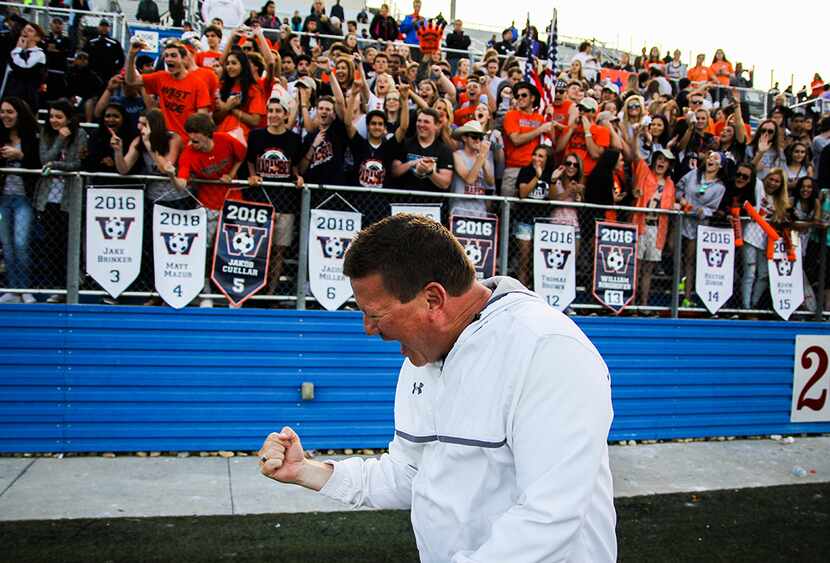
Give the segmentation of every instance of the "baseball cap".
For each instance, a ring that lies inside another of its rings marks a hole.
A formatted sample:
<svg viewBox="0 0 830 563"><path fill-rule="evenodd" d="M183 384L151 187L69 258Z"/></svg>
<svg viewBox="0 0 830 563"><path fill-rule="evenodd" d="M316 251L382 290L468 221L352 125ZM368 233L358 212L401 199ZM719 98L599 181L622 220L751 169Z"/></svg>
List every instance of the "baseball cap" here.
<svg viewBox="0 0 830 563"><path fill-rule="evenodd" d="M598 107L597 101L590 97L586 96L578 104L578 106L590 111L597 111Z"/></svg>

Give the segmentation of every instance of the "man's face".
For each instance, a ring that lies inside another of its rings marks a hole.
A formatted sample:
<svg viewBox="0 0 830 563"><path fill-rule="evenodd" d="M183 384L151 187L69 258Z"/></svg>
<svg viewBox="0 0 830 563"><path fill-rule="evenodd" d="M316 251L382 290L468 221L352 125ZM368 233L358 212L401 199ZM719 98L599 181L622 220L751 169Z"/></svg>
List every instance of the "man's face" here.
<svg viewBox="0 0 830 563"><path fill-rule="evenodd" d="M425 139L435 135L436 131L437 125L432 116L423 113L418 115L416 123L416 129L420 138Z"/></svg>
<svg viewBox="0 0 830 563"><path fill-rule="evenodd" d="M463 24L461 20L456 20L454 23L454 31L459 32L461 32Z"/></svg>
<svg viewBox="0 0 830 563"><path fill-rule="evenodd" d="M466 87L466 92L469 100L473 101L477 100L481 94L481 87L478 81L472 80L468 80Z"/></svg>
<svg viewBox="0 0 830 563"><path fill-rule="evenodd" d="M388 66L388 62L386 57L382 56L376 56L373 63L373 68L376 73L383 73L387 72Z"/></svg>
<svg viewBox="0 0 830 563"><path fill-rule="evenodd" d="M529 89L525 88L520 88L516 93L516 98L519 109L526 111L530 110L532 106L533 97Z"/></svg>
<svg viewBox="0 0 830 563"><path fill-rule="evenodd" d="M698 54L696 60L697 67L698 66L703 66L705 58L705 55L701 54Z"/></svg>
<svg viewBox="0 0 830 563"><path fill-rule="evenodd" d="M401 61L400 56L395 54L389 56L389 70L392 75L395 76L399 73Z"/></svg>
<svg viewBox="0 0 830 563"><path fill-rule="evenodd" d="M25 25L21 32L21 36L31 43L35 43L41 39L39 33L34 27L30 25Z"/></svg>
<svg viewBox="0 0 830 563"><path fill-rule="evenodd" d="M414 13L419 13L421 8L421 0L414 0L413 3L413 9Z"/></svg>
<svg viewBox="0 0 830 563"><path fill-rule="evenodd" d="M164 50L164 60L165 64L170 72L175 72L181 69L184 61L178 49L174 48L169 48Z"/></svg>
<svg viewBox="0 0 830 563"><path fill-rule="evenodd" d="M317 106L317 115L320 121L321 126L326 127L330 125L334 120L335 113L334 110L334 106L328 101L320 101Z"/></svg>
<svg viewBox="0 0 830 563"><path fill-rule="evenodd" d="M214 49L219 46L220 42L219 36L212 32L209 32L205 35L209 48Z"/></svg>
<svg viewBox="0 0 830 563"><path fill-rule="evenodd" d="M58 35L62 35L64 26L62 19L54 19L50 24L50 28L53 34Z"/></svg>
<svg viewBox="0 0 830 563"><path fill-rule="evenodd" d="M215 18L211 20L211 25L213 25L221 29L223 29L223 22L220 18Z"/></svg>
<svg viewBox="0 0 830 563"><path fill-rule="evenodd" d="M318 0L319 1L315 1L313 5L315 12L319 14L322 13L323 9L323 2Z"/></svg>
<svg viewBox="0 0 830 563"><path fill-rule="evenodd" d="M286 118L286 112L280 103L269 103L267 109L267 124L271 127L279 127L285 124Z"/></svg>
<svg viewBox="0 0 830 563"><path fill-rule="evenodd" d="M367 335L378 335L384 340L393 340L399 342L401 354L405 356L416 366L422 366L438 359L442 353L430 340L430 336L435 332L431 330L430 307L422 291L412 300L404 304L384 289L380 274L373 274L363 278L352 278L350 281L358 307L363 313L364 329Z"/></svg>
<svg viewBox="0 0 830 563"><path fill-rule="evenodd" d="M369 121L367 125L369 134L371 138L376 139L381 139L385 136L386 132L386 126L385 121L382 117L375 115Z"/></svg>
<svg viewBox="0 0 830 563"><path fill-rule="evenodd" d="M308 72L309 62L304 59L297 62L297 72L299 76L307 76Z"/></svg>
<svg viewBox="0 0 830 563"><path fill-rule="evenodd" d="M495 61L492 61L488 62L486 67L487 71L490 76L494 76L497 74L498 68L498 63Z"/></svg>
<svg viewBox="0 0 830 563"><path fill-rule="evenodd" d="M689 106L692 111L696 111L703 108L704 100L703 96L694 96L689 98Z"/></svg>
<svg viewBox="0 0 830 563"><path fill-rule="evenodd" d="M803 116L799 115L795 115L790 121L790 128L793 133L799 134L803 131L804 127L804 120Z"/></svg>
<svg viewBox="0 0 830 563"><path fill-rule="evenodd" d="M210 137L201 133L188 133L189 143L192 148L197 151L202 152L209 152L211 147L211 141Z"/></svg>
<svg viewBox="0 0 830 563"><path fill-rule="evenodd" d="M110 29L108 25L99 25L98 28L99 34L103 36L109 34Z"/></svg>
<svg viewBox="0 0 830 563"><path fill-rule="evenodd" d="M295 68L294 62L292 58L288 56L282 58L281 70L284 75L290 74L294 72Z"/></svg>
<svg viewBox="0 0 830 563"><path fill-rule="evenodd" d="M309 20L307 26L307 30L309 33L313 33L317 31L317 21L313 19Z"/></svg>

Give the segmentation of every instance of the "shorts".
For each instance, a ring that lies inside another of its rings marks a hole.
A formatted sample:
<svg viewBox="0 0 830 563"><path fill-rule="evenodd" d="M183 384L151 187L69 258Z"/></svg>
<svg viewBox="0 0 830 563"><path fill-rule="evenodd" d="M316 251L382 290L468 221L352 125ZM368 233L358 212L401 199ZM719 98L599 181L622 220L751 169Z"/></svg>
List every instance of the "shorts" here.
<svg viewBox="0 0 830 563"><path fill-rule="evenodd" d="M275 213L275 225L274 246L290 247L294 239L295 214L279 213Z"/></svg>
<svg viewBox="0 0 830 563"><path fill-rule="evenodd" d="M502 197L518 197L518 188L517 181L520 168L516 167L505 168L502 178L501 193Z"/></svg>
<svg viewBox="0 0 830 563"><path fill-rule="evenodd" d="M657 248L658 225L645 225L645 231L638 237L638 259L650 262L660 262L662 258L662 251Z"/></svg>

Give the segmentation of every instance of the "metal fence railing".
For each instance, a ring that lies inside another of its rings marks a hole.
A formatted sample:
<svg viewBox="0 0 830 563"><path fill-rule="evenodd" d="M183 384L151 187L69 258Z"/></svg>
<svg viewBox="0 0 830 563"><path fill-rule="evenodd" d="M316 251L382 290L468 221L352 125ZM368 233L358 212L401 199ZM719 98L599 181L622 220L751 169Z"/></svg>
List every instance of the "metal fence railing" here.
<svg viewBox="0 0 830 563"><path fill-rule="evenodd" d="M101 19L107 19L111 25L111 33L113 38L124 46L128 43L127 22L127 16L120 9L107 11L82 10L25 4L18 2L0 2L0 8L14 8L26 15L28 19L32 21L48 32L50 20L54 17L60 17L68 21L70 25L65 32L71 34L82 28L97 28Z"/></svg>
<svg viewBox="0 0 830 563"><path fill-rule="evenodd" d="M532 226L539 221L573 226L575 232L576 296L569 308L576 313L591 314L605 309L592 294L594 267L594 226L596 220L629 223L643 209L505 197L421 192L386 188L374 189L346 186L305 185L300 198L291 197L298 189L290 184L265 182L269 200L278 212L296 216L288 246L282 249L283 266L279 279L270 279L266 289L250 299L256 302L279 302L302 310L315 301L308 290L309 227L311 211L336 192L361 214L363 227L389 215L392 204L429 204L439 207L445 225L450 215L482 215L498 218L495 274L514 276L533 288ZM0 269L0 293L63 296L69 304L107 294L83 270L85 195L87 188L104 186L143 189L149 182L170 182L167 178L152 176L121 176L113 173L53 172L51 177L64 179L63 188L68 192L62 203L51 203L30 215L26 247L15 246L6 235L0 241L15 248L2 248L7 261L14 254L15 268ZM681 315L710 316L693 292L694 258L682 234L684 222L694 219L675 210L648 210L668 219L666 241L660 258L650 257L649 268L639 268L638 293L628 310L674 317ZM805 302L793 317L824 319L824 289L826 285L827 238L825 225L806 224L802 226ZM153 252L151 244L153 201L145 197L143 258L140 275L122 295L128 303L141 303L147 298L157 296L152 276ZM768 289L749 309L741 305L746 274L739 252L736 257L732 298L718 311L718 315L773 315ZM0 169L0 175L10 173L41 176L41 170L5 169ZM225 298L210 285L202 291L201 297ZM234 190L254 190L242 181L234 181ZM0 216L0 230L9 228L10 217ZM191 208L201 205L194 196L183 201ZM18 277L21 263L27 275Z"/></svg>

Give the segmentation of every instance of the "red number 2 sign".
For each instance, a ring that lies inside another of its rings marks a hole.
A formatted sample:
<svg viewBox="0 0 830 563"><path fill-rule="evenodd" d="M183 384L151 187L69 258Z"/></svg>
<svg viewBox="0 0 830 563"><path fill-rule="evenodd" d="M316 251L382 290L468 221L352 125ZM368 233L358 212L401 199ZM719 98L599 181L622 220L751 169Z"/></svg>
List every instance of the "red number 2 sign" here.
<svg viewBox="0 0 830 563"><path fill-rule="evenodd" d="M829 362L830 337L818 336L804 336L800 335L796 337L795 361L793 381L793 391L791 413L791 422L809 422L830 421L830 402L827 397L830 390L830 375L827 371Z"/></svg>

